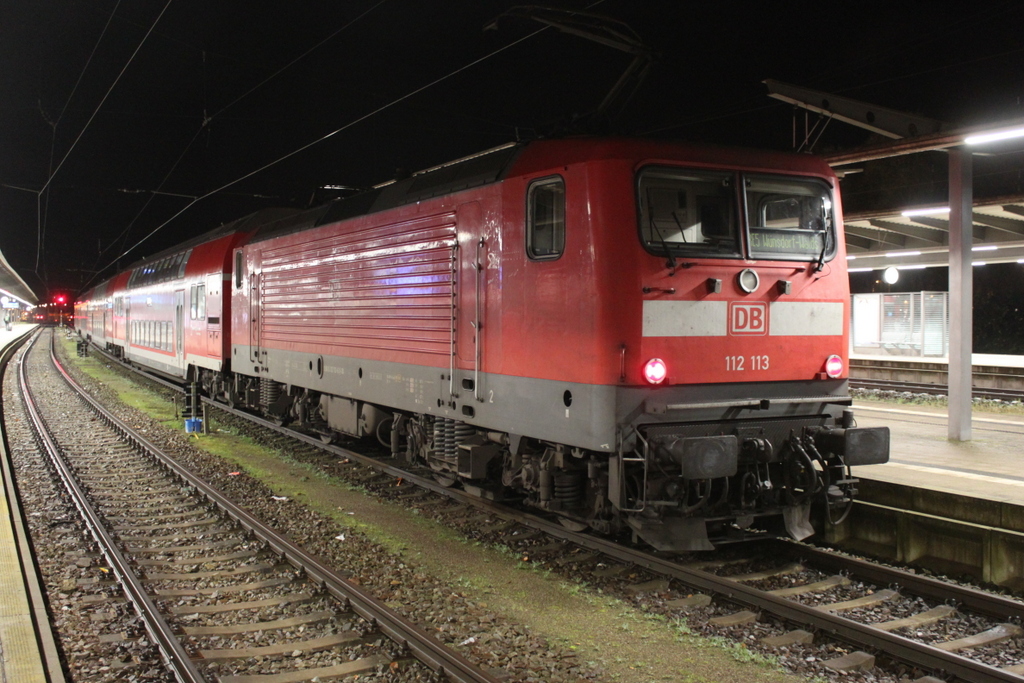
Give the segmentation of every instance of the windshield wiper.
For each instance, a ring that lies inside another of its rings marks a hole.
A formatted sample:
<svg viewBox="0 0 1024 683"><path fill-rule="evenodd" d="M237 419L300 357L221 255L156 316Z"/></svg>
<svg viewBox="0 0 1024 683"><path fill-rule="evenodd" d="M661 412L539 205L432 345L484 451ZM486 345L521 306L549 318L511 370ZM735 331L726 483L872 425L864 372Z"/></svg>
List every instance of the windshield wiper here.
<svg viewBox="0 0 1024 683"><path fill-rule="evenodd" d="M655 223L653 217L652 217L650 222L653 229L666 252L667 258L666 266L674 271L677 267L677 265L675 257L663 236L660 230Z"/></svg>
<svg viewBox="0 0 1024 683"><path fill-rule="evenodd" d="M828 250L830 230L830 224L826 224L825 229L822 236L823 240L823 246L820 254L817 260L817 263L815 271L820 272L823 270L825 259Z"/></svg>
<svg viewBox="0 0 1024 683"><path fill-rule="evenodd" d="M657 236L667 255L667 261L666 266L674 272L677 267L676 260L666 241L656 223L654 217L654 207L650 192L650 188L647 189L647 202L649 213L649 224L653 231Z"/></svg>

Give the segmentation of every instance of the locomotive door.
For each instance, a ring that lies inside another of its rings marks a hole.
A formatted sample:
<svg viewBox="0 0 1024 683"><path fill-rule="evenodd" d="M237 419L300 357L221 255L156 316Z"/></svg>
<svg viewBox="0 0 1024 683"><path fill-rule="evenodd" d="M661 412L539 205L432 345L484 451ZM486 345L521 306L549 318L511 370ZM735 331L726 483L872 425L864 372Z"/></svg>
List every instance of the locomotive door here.
<svg viewBox="0 0 1024 683"><path fill-rule="evenodd" d="M456 372L455 393L462 395L463 400L468 400L471 393L476 400L484 395L481 383L481 367L483 356L483 335L487 254L489 246L484 236L483 213L480 202L472 202L459 206L457 212L458 264L455 327L457 368Z"/></svg>

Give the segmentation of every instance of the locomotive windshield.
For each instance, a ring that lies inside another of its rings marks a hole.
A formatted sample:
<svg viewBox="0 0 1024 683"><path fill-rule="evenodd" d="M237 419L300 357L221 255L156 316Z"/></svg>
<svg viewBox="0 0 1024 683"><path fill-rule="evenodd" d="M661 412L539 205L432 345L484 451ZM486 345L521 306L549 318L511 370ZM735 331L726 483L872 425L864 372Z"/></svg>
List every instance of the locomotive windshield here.
<svg viewBox="0 0 1024 683"><path fill-rule="evenodd" d="M715 256L739 256L734 174L726 172L712 172L654 168L643 170L639 180L641 234L646 246L655 251L670 250L674 253Z"/></svg>
<svg viewBox="0 0 1024 683"><path fill-rule="evenodd" d="M824 259L833 255L835 247L831 194L829 188L822 182L810 179L760 176L747 176L746 181L746 203L751 257L769 259Z"/></svg>
<svg viewBox="0 0 1024 683"><path fill-rule="evenodd" d="M641 171L638 181L638 197L640 232L645 246L651 252L719 258L742 257L738 203L742 199L745 212L749 258L779 260L826 260L834 255L836 246L834 222L830 187L816 179L651 167ZM735 189L738 178L742 178L743 196L739 196Z"/></svg>

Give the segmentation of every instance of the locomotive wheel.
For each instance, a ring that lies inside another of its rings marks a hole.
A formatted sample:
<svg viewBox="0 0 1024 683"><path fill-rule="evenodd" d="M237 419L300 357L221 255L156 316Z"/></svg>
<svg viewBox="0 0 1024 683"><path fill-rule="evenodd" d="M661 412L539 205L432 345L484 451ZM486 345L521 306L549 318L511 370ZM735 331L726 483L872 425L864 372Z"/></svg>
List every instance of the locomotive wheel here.
<svg viewBox="0 0 1024 683"><path fill-rule="evenodd" d="M581 532L585 530L590 526L588 523L580 521L559 515L558 518L559 523L564 527L574 532Z"/></svg>
<svg viewBox="0 0 1024 683"><path fill-rule="evenodd" d="M446 488L454 486L457 481L457 476L439 472L433 472L433 478L441 485Z"/></svg>
<svg viewBox="0 0 1024 683"><path fill-rule="evenodd" d="M322 443L327 444L331 444L335 437L331 434L324 433L320 433L319 436Z"/></svg>

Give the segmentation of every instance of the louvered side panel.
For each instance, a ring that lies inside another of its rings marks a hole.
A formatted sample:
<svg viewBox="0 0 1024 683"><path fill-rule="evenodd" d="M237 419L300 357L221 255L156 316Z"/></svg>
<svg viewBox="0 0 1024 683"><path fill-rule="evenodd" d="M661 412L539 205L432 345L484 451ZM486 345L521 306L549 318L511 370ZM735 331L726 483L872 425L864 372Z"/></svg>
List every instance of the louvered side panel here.
<svg viewBox="0 0 1024 683"><path fill-rule="evenodd" d="M270 245L262 251L263 315L263 344L326 353L376 352L426 354L447 360L452 351L453 257L456 238L455 213L445 213L383 226L346 226L338 224L294 235Z"/></svg>

